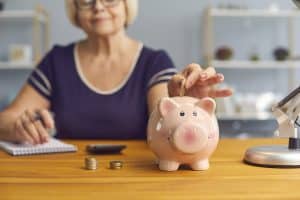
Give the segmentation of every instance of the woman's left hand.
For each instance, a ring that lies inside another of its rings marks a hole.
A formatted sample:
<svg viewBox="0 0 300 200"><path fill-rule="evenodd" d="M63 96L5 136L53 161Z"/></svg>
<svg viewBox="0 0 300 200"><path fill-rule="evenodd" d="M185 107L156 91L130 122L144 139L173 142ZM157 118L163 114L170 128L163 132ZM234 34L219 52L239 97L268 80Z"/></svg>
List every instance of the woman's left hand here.
<svg viewBox="0 0 300 200"><path fill-rule="evenodd" d="M184 68L184 69L181 73L174 75L168 83L168 89L170 97L179 96L189 96L197 98L210 97L214 98L227 97L232 95L234 92L230 89L217 89L213 86L220 83L224 82L224 75L217 73L213 67L210 67L205 70L202 69L200 65L196 64L191 64Z"/></svg>

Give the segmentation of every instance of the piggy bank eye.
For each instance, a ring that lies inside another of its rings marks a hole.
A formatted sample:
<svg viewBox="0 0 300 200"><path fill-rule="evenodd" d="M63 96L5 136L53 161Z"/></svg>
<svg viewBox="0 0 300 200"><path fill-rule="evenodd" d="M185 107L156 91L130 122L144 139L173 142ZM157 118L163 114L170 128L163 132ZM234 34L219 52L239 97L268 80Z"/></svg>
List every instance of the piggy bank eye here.
<svg viewBox="0 0 300 200"><path fill-rule="evenodd" d="M185 116L185 112L181 111L183 112L180 112L180 116L182 117Z"/></svg>
<svg viewBox="0 0 300 200"><path fill-rule="evenodd" d="M193 116L197 116L197 112L195 110L193 113Z"/></svg>

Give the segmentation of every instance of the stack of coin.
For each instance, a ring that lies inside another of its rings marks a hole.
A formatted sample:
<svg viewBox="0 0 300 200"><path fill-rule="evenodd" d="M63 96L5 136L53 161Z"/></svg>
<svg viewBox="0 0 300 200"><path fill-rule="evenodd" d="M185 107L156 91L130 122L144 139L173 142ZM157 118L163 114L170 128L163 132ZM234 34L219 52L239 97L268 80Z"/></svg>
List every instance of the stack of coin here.
<svg viewBox="0 0 300 200"><path fill-rule="evenodd" d="M110 164L110 169L121 169L123 166L123 162L121 161L111 161Z"/></svg>
<svg viewBox="0 0 300 200"><path fill-rule="evenodd" d="M88 170L96 170L98 165L98 163L96 159L91 157L87 157L86 159L85 157L85 168Z"/></svg>

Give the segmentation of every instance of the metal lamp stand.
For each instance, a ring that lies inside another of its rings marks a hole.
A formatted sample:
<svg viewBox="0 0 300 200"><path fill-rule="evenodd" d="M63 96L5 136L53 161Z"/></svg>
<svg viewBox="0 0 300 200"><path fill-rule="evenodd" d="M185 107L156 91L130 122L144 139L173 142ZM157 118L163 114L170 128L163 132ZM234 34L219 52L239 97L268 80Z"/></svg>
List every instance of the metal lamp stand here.
<svg viewBox="0 0 300 200"><path fill-rule="evenodd" d="M253 147L248 149L245 153L244 158L244 162L254 165L265 167L288 168L286 167L300 168L300 138L289 138L289 144L287 145L277 145L259 146Z"/></svg>

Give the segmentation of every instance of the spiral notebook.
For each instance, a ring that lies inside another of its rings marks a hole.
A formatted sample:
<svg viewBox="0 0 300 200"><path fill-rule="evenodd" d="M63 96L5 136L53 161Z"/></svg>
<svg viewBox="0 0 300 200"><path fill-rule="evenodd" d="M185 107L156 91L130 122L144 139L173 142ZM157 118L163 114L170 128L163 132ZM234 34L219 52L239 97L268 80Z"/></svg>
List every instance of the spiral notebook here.
<svg viewBox="0 0 300 200"><path fill-rule="evenodd" d="M68 144L56 139L52 138L51 138L49 142L44 144L38 145L32 146L34 145L24 144L18 144L0 141L0 148L7 152L8 153L14 156L23 155L43 154L54 153L69 152L73 152L77 151L77 147L71 144Z"/></svg>

